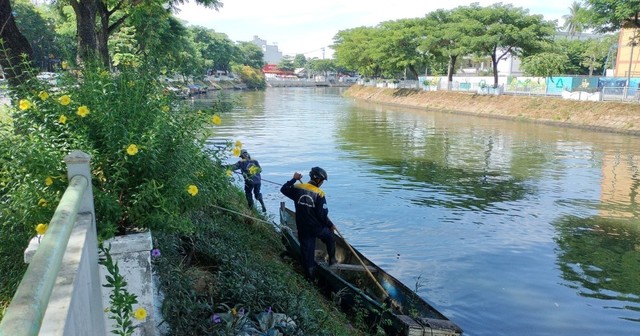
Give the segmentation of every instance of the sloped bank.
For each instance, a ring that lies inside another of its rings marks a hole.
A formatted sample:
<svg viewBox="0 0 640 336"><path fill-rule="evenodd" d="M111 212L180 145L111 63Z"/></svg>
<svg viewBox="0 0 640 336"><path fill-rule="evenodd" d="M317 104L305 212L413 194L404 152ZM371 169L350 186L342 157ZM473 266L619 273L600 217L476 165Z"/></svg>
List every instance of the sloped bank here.
<svg viewBox="0 0 640 336"><path fill-rule="evenodd" d="M369 87L354 85L345 91L344 96L376 103L389 104L426 110L435 110L447 112L525 121L603 131L624 133L639 136L640 132L640 105L632 103L610 102L591 102L567 100L553 97L537 97L502 95L498 96L459 92L443 91L423 91L411 89L396 89Z"/></svg>

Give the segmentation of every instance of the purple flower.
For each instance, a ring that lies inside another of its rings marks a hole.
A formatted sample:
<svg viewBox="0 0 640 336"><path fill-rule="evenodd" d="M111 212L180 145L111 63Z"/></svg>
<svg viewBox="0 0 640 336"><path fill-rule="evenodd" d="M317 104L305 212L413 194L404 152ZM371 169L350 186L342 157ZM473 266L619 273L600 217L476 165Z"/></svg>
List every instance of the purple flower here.
<svg viewBox="0 0 640 336"><path fill-rule="evenodd" d="M267 311L265 312L269 313L272 313L272 307L268 307Z"/></svg>
<svg viewBox="0 0 640 336"><path fill-rule="evenodd" d="M214 314L212 317L212 321L217 324L217 323L221 323L221 319L219 315L218 314Z"/></svg>
<svg viewBox="0 0 640 336"><path fill-rule="evenodd" d="M151 252L151 256L155 258L156 257L160 257L161 254L159 249L153 249Z"/></svg>
<svg viewBox="0 0 640 336"><path fill-rule="evenodd" d="M240 308L239 313L240 316L244 316L245 312L245 309L244 308Z"/></svg>

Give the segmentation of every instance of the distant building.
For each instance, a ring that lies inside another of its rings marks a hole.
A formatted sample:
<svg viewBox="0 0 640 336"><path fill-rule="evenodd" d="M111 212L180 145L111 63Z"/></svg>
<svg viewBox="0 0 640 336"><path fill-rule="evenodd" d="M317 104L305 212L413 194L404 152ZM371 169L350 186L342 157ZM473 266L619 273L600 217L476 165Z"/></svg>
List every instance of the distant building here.
<svg viewBox="0 0 640 336"><path fill-rule="evenodd" d="M628 77L640 77L640 29L630 24L623 24L619 35L618 48L615 71L614 72L614 76L627 78Z"/></svg>
<svg viewBox="0 0 640 336"><path fill-rule="evenodd" d="M255 36L251 42L261 48L264 54L264 62L267 64L277 64L282 60L283 56L282 52L278 49L277 45L268 45L266 40L261 39L257 36Z"/></svg>
<svg viewBox="0 0 640 336"><path fill-rule="evenodd" d="M294 73L295 72L282 70L278 68L277 64L266 64L263 68L262 70L265 75L266 80L267 79L288 78L293 78L297 79L297 75L296 77Z"/></svg>

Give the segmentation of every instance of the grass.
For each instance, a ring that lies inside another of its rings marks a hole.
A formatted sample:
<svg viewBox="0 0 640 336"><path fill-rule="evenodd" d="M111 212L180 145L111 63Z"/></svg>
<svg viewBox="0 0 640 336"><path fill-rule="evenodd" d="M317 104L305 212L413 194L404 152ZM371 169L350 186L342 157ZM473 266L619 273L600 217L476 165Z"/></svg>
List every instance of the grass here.
<svg viewBox="0 0 640 336"><path fill-rule="evenodd" d="M188 235L154 234L155 247L161 250L161 257L154 260L160 280L160 287L164 294L163 314L174 335L231 335L250 327L263 332L255 335L272 335L275 329L286 335L360 335L364 334L352 328L348 319L335 305L320 294L316 287L306 281L298 268L297 263L280 257L285 250L279 234L273 225L263 221L255 220L215 208L195 214L192 219L198 228L197 232ZM259 316L268 311L288 317L292 323L277 325L261 324ZM232 211L243 212L252 217L259 217L257 213L244 210L244 200L240 192L227 206L233 207ZM222 317L217 324L215 316Z"/></svg>

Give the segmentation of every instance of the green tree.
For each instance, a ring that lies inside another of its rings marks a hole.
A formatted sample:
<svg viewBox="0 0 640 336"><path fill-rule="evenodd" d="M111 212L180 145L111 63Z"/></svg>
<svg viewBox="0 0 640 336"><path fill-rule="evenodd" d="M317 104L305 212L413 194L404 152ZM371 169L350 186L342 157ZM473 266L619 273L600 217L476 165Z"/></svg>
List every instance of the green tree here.
<svg viewBox="0 0 640 336"><path fill-rule="evenodd" d="M330 72L336 72L337 68L335 61L330 59L319 59L315 58L308 61L308 69L314 74L321 74L326 76Z"/></svg>
<svg viewBox="0 0 640 336"><path fill-rule="evenodd" d="M294 70L294 66L293 59L291 56L284 56L277 65L278 69L285 71L292 71Z"/></svg>
<svg viewBox="0 0 640 336"><path fill-rule="evenodd" d="M583 31L586 25L586 12L579 2L574 1L569 8L569 14L563 15L562 18L564 21L563 28L569 35L572 39L577 33L578 37Z"/></svg>
<svg viewBox="0 0 640 336"><path fill-rule="evenodd" d="M296 54L293 60L294 67L297 68L304 68L307 62L307 60L304 54Z"/></svg>
<svg viewBox="0 0 640 336"><path fill-rule="evenodd" d="M619 30L625 22L630 24L635 27L640 27L640 0L627 0L623 1L617 0L585 0L586 7L588 11L586 14L590 27L599 32L611 32Z"/></svg>
<svg viewBox="0 0 640 336"><path fill-rule="evenodd" d="M587 42L580 40L559 39L554 41L548 51L554 53L566 55L569 61L565 68L564 73L568 75L588 75L588 69L581 64L583 60L583 54L585 53Z"/></svg>
<svg viewBox="0 0 640 336"><path fill-rule="evenodd" d="M594 71L602 69L605 65L604 64L605 59L609 51L609 49L613 41L609 38L600 40L596 39L591 39L586 42L586 46L585 50L582 54L582 60L581 65L588 68L589 72L589 76L592 76Z"/></svg>
<svg viewBox="0 0 640 336"><path fill-rule="evenodd" d="M542 15L529 15L527 10L500 3L484 8L475 3L470 6L461 10L468 19L462 29L464 33L460 42L472 52L482 55L487 55L491 57L494 81L494 87L498 86L498 63L509 55L522 57L526 57L540 51L551 39L555 31L555 23L542 20Z"/></svg>
<svg viewBox="0 0 640 336"><path fill-rule="evenodd" d="M232 68L233 72L239 76L243 83L245 83L249 89L264 89L266 86L266 80L264 75L260 69L256 69L249 66L236 64Z"/></svg>
<svg viewBox="0 0 640 336"><path fill-rule="evenodd" d="M542 52L527 57L522 60L521 66L525 73L533 76L544 77L553 77L564 73L566 68L569 63L569 59L566 54L547 52Z"/></svg>
<svg viewBox="0 0 640 336"><path fill-rule="evenodd" d="M49 5L34 6L29 0L16 0L13 7L16 23L21 32L30 43L33 50L33 59L34 65L43 70L51 71L53 70L50 63L50 58L60 58L60 49L57 43L57 37L55 31L55 21L45 13L50 11Z"/></svg>
<svg viewBox="0 0 640 336"><path fill-rule="evenodd" d="M458 8L451 11L441 9L430 13L426 17L426 23L429 27L433 27L431 31L427 36L423 45L428 45L427 49L430 49L436 60L442 57L447 58L447 73L448 83L452 83L458 58L466 55L470 52L465 45L460 42L463 36L466 17L461 13L465 10Z"/></svg>
<svg viewBox="0 0 640 336"><path fill-rule="evenodd" d="M378 60L383 72L389 77L397 77L405 70L409 70L414 78L418 77L417 67L424 68L424 64L418 49L420 38L424 33L422 32L423 26L419 24L419 19L402 19L394 21L387 21L379 24L373 41L375 56Z"/></svg>
<svg viewBox="0 0 640 336"><path fill-rule="evenodd" d="M194 41L207 66L216 70L225 71L231 71L231 64L241 58L241 52L237 45L230 40L226 34L216 32L210 29L202 27L191 27L190 29L194 37Z"/></svg>
<svg viewBox="0 0 640 336"><path fill-rule="evenodd" d="M262 69L265 64L264 59L264 53L260 47L251 42L239 42L238 47L240 52L239 59L236 60L236 63L244 65L251 67L255 69Z"/></svg>
<svg viewBox="0 0 640 336"><path fill-rule="evenodd" d="M2 24L0 31L0 67L2 67L10 85L16 87L21 83L29 79L29 63L33 58L33 51L28 41L20 31L16 23L10 1L8 0L0 0L0 21Z"/></svg>
<svg viewBox="0 0 640 336"><path fill-rule="evenodd" d="M380 72L379 60L375 54L374 36L377 34L377 29L370 27L359 27L340 31L333 37L334 43L331 47L334 51L334 57L336 60L336 65L354 69L364 76L377 76Z"/></svg>

